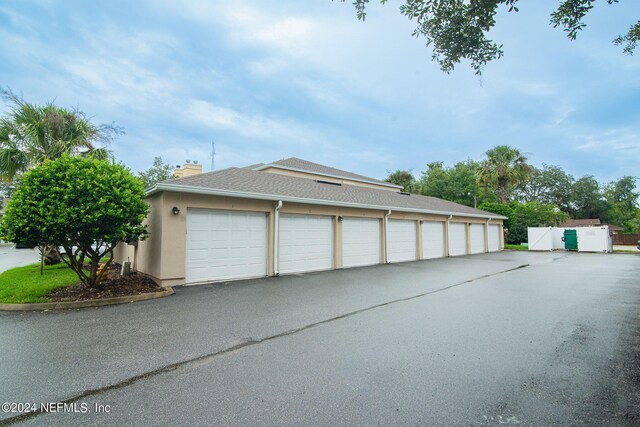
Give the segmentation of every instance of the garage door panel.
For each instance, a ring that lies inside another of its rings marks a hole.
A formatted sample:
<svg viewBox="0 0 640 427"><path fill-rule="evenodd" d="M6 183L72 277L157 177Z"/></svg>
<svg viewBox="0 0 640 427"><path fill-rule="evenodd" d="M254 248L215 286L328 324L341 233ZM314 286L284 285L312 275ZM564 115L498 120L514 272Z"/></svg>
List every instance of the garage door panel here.
<svg viewBox="0 0 640 427"><path fill-rule="evenodd" d="M350 267L380 264L381 228L379 219L365 218L344 218L342 225L343 255L343 267Z"/></svg>
<svg viewBox="0 0 640 427"><path fill-rule="evenodd" d="M279 269L280 273L289 273L325 270L333 268L333 222L331 217L325 216L281 214L280 219L280 232Z"/></svg>
<svg viewBox="0 0 640 427"><path fill-rule="evenodd" d="M266 214L262 213L227 211L200 209L189 209L187 213L187 244L185 270L186 283L209 281L238 279L265 276L267 273L267 223Z"/></svg>
<svg viewBox="0 0 640 427"><path fill-rule="evenodd" d="M387 256L389 262L396 262L411 261L416 259L416 249L417 245L416 236L416 222L409 220L388 220L387 225Z"/></svg>
<svg viewBox="0 0 640 427"><path fill-rule="evenodd" d="M488 243L489 249L488 247L489 252L495 252L500 250L500 225L494 225L490 224L488 231L489 238Z"/></svg>
<svg viewBox="0 0 640 427"><path fill-rule="evenodd" d="M450 222L448 228L449 234L448 238L449 248L449 255L452 256L466 255L466 223L456 223Z"/></svg>
<svg viewBox="0 0 640 427"><path fill-rule="evenodd" d="M484 253L485 247L484 224L473 223L469 225L470 245L470 253L475 254Z"/></svg>
<svg viewBox="0 0 640 427"><path fill-rule="evenodd" d="M437 258L445 256L444 252L445 244L444 222L428 221L423 221L422 226L423 254L423 259Z"/></svg>

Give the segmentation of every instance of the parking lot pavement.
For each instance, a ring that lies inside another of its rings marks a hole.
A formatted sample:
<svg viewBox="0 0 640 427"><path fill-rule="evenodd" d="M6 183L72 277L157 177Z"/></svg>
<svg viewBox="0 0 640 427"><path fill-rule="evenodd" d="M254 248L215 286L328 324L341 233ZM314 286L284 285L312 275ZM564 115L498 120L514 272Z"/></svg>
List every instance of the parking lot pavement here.
<svg viewBox="0 0 640 427"><path fill-rule="evenodd" d="M34 249L16 249L12 246L0 246L0 273L12 268L32 264L39 261L39 253Z"/></svg>
<svg viewBox="0 0 640 427"><path fill-rule="evenodd" d="M505 252L490 254L179 289L173 298L98 309L49 313L0 313L0 392L4 401L54 402L69 399L76 403L108 405L109 413L44 414L23 420L31 425L132 424L316 424L448 424L597 424L620 425L638 418L638 354L632 350L640 344L640 257L633 255L574 254Z"/></svg>

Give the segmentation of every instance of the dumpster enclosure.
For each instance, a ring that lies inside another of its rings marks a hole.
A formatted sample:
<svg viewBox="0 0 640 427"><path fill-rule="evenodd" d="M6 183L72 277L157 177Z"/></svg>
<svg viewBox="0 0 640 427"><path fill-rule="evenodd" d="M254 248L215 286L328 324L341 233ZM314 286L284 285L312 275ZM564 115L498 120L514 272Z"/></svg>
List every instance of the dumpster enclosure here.
<svg viewBox="0 0 640 427"><path fill-rule="evenodd" d="M610 235L608 226L600 226L596 227L574 227L570 228L562 227L528 227L528 249L531 251L542 251L565 250L566 247L575 250L573 242L566 246L565 231L571 230L567 235L572 235L571 231L575 232L577 242L575 244L578 252L612 252L612 240Z"/></svg>

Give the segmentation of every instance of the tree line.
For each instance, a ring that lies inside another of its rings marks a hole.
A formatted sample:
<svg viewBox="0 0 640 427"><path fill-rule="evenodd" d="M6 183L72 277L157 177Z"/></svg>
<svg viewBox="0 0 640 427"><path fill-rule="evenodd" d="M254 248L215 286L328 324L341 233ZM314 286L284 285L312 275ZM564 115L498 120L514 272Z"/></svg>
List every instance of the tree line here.
<svg viewBox="0 0 640 427"><path fill-rule="evenodd" d="M640 232L640 212L636 187L636 177L624 176L612 182L600 183L593 175L585 175L577 179L557 165L545 165L536 167L529 164L527 156L513 147L502 145L488 150L482 160L468 159L447 167L442 161L430 162L417 178L408 170L397 170L389 174L386 181L401 185L406 192L436 197L508 216L505 226L509 231L507 238L508 243L520 243L526 240L526 227L560 225L570 218L579 219L598 218L603 223L620 226L627 232L633 233Z"/></svg>

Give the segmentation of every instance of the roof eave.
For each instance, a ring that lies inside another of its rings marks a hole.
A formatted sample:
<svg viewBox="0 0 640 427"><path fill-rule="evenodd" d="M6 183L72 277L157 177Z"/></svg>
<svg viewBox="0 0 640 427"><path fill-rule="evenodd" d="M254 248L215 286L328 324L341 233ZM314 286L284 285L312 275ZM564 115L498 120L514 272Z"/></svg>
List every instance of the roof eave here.
<svg viewBox="0 0 640 427"><path fill-rule="evenodd" d="M299 172L318 175L331 178L342 179L358 182L387 187L402 190L403 187L395 184L362 179L338 175L329 174L325 173L297 168L275 164L265 164L251 170L260 171L270 168L274 168Z"/></svg>
<svg viewBox="0 0 640 427"><path fill-rule="evenodd" d="M440 211L436 210L406 208L389 206L373 205L317 199L257 193L232 191L231 190L214 189L192 186L162 183L158 183L147 191L147 196L163 191L183 192L185 193L209 195L275 201L284 201L282 202L349 207L363 209L368 209L417 213L444 215L451 215L477 218L506 220L508 218L500 215L489 215L459 212Z"/></svg>

